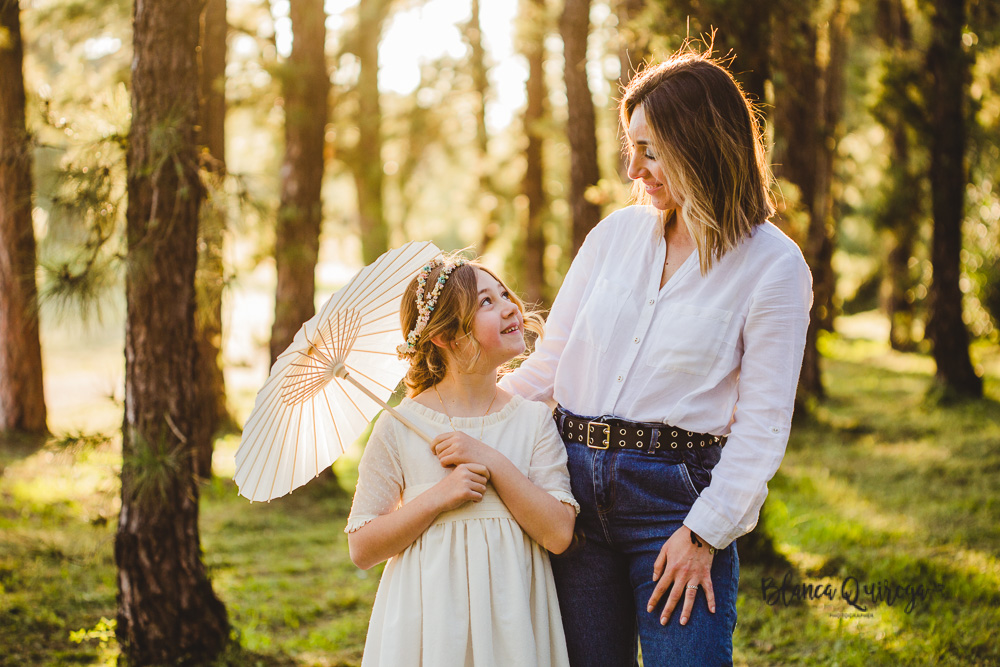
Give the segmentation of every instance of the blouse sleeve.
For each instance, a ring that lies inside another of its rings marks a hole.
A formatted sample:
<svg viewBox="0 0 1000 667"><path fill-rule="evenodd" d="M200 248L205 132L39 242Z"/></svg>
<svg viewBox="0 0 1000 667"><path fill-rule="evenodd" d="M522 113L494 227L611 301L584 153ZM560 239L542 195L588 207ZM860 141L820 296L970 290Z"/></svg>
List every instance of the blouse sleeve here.
<svg viewBox="0 0 1000 667"><path fill-rule="evenodd" d="M536 433L536 437L529 468L528 477L531 482L562 502L571 505L579 514L580 506L572 494L567 463L568 459L564 445L549 411L545 405L539 405L541 416Z"/></svg>
<svg viewBox="0 0 1000 667"><path fill-rule="evenodd" d="M567 343L597 259L597 246L601 245L598 238L601 234L598 227L591 231L574 259L559 290L545 324L543 336L538 340L532 353L518 368L502 377L499 384L502 388L530 400L545 402L552 399L556 372L562 353Z"/></svg>
<svg viewBox="0 0 1000 667"><path fill-rule="evenodd" d="M790 256L783 262L776 262L762 279L759 287L753 294L743 332L744 348L741 362L737 401L731 430L720 460L713 470L710 484L702 492L684 521L686 526L717 548L725 548L735 539L753 529L767 492L767 483L775 473L783 457L789 435L795 395L803 355L812 297L810 272L801 256Z"/></svg>
<svg viewBox="0 0 1000 667"><path fill-rule="evenodd" d="M399 458L392 418L383 413L376 422L359 464L359 476L351 510L345 530L346 533L354 532L377 517L391 512L398 508L401 502L404 485L404 480Z"/></svg>

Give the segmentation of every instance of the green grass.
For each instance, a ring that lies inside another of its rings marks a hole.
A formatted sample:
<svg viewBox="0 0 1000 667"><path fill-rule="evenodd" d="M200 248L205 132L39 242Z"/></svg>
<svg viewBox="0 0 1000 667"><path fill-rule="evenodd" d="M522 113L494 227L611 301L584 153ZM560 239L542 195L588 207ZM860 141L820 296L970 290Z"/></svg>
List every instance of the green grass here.
<svg viewBox="0 0 1000 667"><path fill-rule="evenodd" d="M796 424L783 465L771 484L764 519L797 582L822 586L828 583L836 593L833 600L812 599L790 604L765 605L761 579L770 575L780 584L785 570L748 566L742 570L736 662L751 665L790 664L846 665L1000 665L1000 652L995 629L1000 623L1000 476L1000 409L995 350L977 350L990 372L986 385L990 399L947 406L932 405L927 397L933 363L925 357L892 353L879 344L831 337L825 340L825 375L829 396L812 415ZM844 601L839 590L848 576L862 583L939 587L906 611L907 601L864 603L869 609L863 615Z"/></svg>
<svg viewBox="0 0 1000 667"><path fill-rule="evenodd" d="M1000 663L996 630L1000 620L1000 351L977 347L976 357L987 373L987 400L944 406L933 405L926 399L934 364L925 357L892 353L880 343L832 336L823 340L828 398L796 423L787 454L764 509L764 522L789 566L743 564L735 656L739 665L988 665ZM76 436L45 444L4 441L0 451L0 666L112 665L118 649L104 621L115 617L114 531L118 508L119 447L116 440ZM363 573L349 562L344 528L350 497L319 481L271 504L250 504L238 496L229 476L237 440L233 435L217 442L216 468L220 477L202 487L201 534L204 558L216 591L226 605L238 640L220 665L358 665L380 569ZM848 576L867 584L883 582L941 587L907 611L906 601L870 603L868 612L857 617L838 592ZM760 585L765 576L780 582L787 571L794 581L836 590L835 598L767 605ZM337 461L343 487L353 487L358 452Z"/></svg>

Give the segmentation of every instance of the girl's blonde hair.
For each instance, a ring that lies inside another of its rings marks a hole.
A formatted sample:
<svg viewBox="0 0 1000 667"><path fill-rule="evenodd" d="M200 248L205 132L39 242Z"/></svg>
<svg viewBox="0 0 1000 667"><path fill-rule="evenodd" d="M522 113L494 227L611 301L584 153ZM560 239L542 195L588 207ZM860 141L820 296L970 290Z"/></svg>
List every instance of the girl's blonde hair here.
<svg viewBox="0 0 1000 667"><path fill-rule="evenodd" d="M772 176L768 168L756 110L727 69L711 57L711 45L705 53L698 53L690 45L686 45L663 63L643 69L627 86L619 105L621 125L627 135L634 109L641 104L650 132L651 146L668 182L664 184L677 202L688 229L697 246L702 274L708 273L715 261L737 246L775 212L770 190ZM649 198L638 179L633 186L634 198L648 204Z"/></svg>
<svg viewBox="0 0 1000 667"><path fill-rule="evenodd" d="M450 276L444 284L427 324L414 344L413 352L409 355L410 367L404 379L408 396L413 397L434 386L444 379L447 370L445 357L439 347L431 341L438 336L448 342L464 337L469 337L477 351L470 362L470 366L475 364L481 352L478 342L472 335L472 324L479 305L477 269L488 273L509 293L510 299L522 314L525 328L541 337L544 322L537 312L526 309L525 304L496 274L476 261L471 261L453 269ZM413 278L402 298L400 314L401 327L404 338L413 330L419 316L415 300L418 287L417 278ZM432 287L445 264L432 269L426 278L427 292ZM459 256L444 257L446 262L451 263ZM502 368L509 370L512 359ZM515 359L524 358L524 353Z"/></svg>

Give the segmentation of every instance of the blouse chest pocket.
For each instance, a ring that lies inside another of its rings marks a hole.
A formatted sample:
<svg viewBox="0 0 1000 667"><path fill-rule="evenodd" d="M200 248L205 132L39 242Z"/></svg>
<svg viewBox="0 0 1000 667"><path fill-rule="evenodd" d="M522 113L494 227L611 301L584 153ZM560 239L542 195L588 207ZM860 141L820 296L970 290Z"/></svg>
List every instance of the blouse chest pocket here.
<svg viewBox="0 0 1000 667"><path fill-rule="evenodd" d="M671 307L654 325L647 342L650 346L646 358L648 366L661 369L676 371L702 376L707 375L718 357L733 315L731 311L685 305Z"/></svg>
<svg viewBox="0 0 1000 667"><path fill-rule="evenodd" d="M622 312L631 291L628 286L600 277L597 281L594 288L587 299L582 303L574 329L577 336L601 352L606 351L610 344L622 317Z"/></svg>

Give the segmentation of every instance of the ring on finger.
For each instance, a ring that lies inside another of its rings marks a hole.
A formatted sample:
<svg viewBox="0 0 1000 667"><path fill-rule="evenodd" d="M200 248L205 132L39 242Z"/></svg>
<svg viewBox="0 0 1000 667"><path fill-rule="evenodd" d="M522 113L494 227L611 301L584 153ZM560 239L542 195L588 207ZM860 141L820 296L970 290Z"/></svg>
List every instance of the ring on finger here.
<svg viewBox="0 0 1000 667"><path fill-rule="evenodd" d="M695 584L689 584L685 587L690 590L698 590L700 586Z"/></svg>

